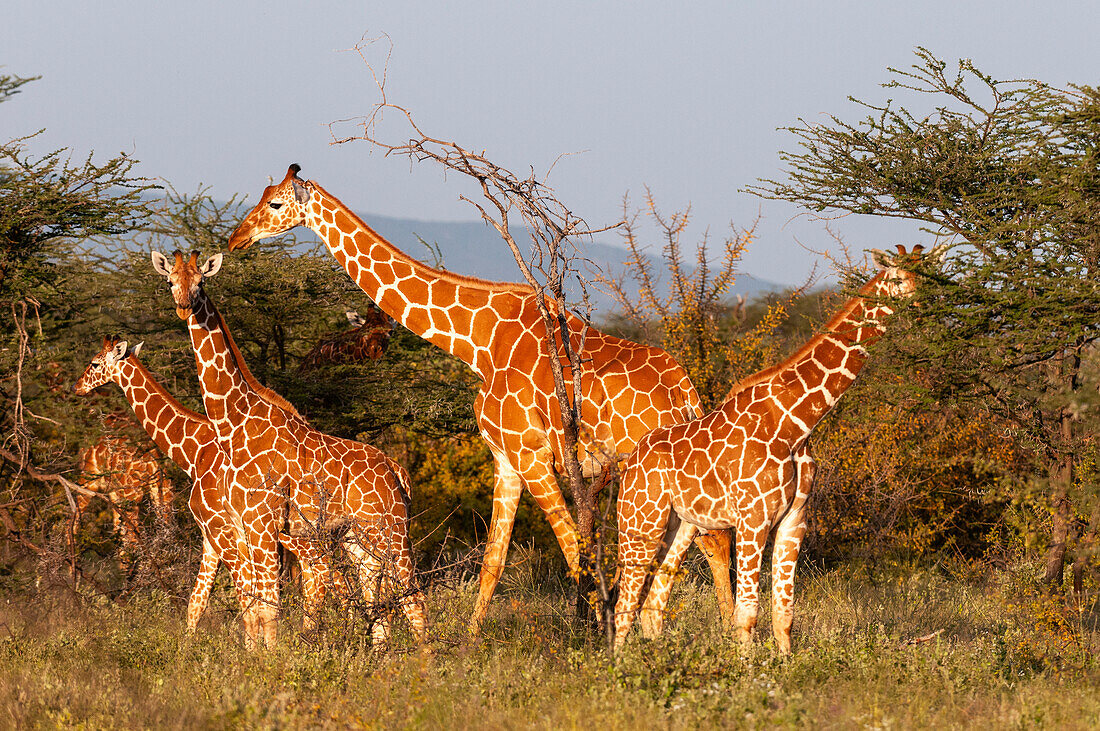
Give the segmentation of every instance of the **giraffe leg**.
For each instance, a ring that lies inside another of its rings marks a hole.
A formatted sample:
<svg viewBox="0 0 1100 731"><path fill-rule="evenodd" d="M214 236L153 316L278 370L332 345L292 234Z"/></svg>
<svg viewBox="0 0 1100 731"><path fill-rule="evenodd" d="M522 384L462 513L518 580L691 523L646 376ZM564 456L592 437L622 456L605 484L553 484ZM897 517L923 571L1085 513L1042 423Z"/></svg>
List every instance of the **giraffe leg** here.
<svg viewBox="0 0 1100 731"><path fill-rule="evenodd" d="M658 555L660 562L642 612L642 624L644 636L651 638L659 636L663 629L663 621L675 579L683 558L700 529L696 526L681 520L673 513L669 520L669 529L666 533L664 542L665 548L663 556ZM671 540L669 534L674 530Z"/></svg>
<svg viewBox="0 0 1100 731"><path fill-rule="evenodd" d="M625 643L640 606L647 578L662 544L663 525L654 527L634 525L634 521L624 521L620 515L618 568L619 572L619 594L615 609L614 621L615 629L613 650L617 653Z"/></svg>
<svg viewBox="0 0 1100 731"><path fill-rule="evenodd" d="M187 613L187 630L189 634L194 632L207 606L212 585L216 575L219 562L218 553L209 539L204 535L202 557L194 588L189 599Z"/></svg>
<svg viewBox="0 0 1100 731"><path fill-rule="evenodd" d="M575 573L579 570L579 556L578 535L576 526L566 504L553 469L552 456L549 449L539 449L528 463L521 465L521 476L529 491L548 519L571 571Z"/></svg>
<svg viewBox="0 0 1100 731"><path fill-rule="evenodd" d="M400 592L399 601L403 613L409 623L419 643L424 643L427 639L427 613L425 597L417 586L410 542L406 531L398 530L397 526L391 526L389 532L392 549L396 591Z"/></svg>
<svg viewBox="0 0 1100 731"><path fill-rule="evenodd" d="M489 533L479 579L479 591L469 628L471 634L478 634L504 567L508 550L515 515L522 492L522 483L519 475L501 455L493 450L495 466L494 481L494 501Z"/></svg>
<svg viewBox="0 0 1100 731"><path fill-rule="evenodd" d="M325 557L314 541L301 537L280 534L279 540L297 559L300 567L304 614L303 621L303 630L308 632L316 628L319 611L323 603L330 574L328 563Z"/></svg>
<svg viewBox="0 0 1100 731"><path fill-rule="evenodd" d="M121 534L120 565L128 576L134 567L140 543L140 537L138 533L138 522L140 518L136 501L122 508L113 508L111 512L115 531Z"/></svg>
<svg viewBox="0 0 1100 731"><path fill-rule="evenodd" d="M353 538L348 540L345 545L358 564L363 601L371 614L379 614L372 622L370 629L374 648L381 650L387 646L390 632L389 610L380 611L380 595L383 589L384 558L378 550L363 546L360 542Z"/></svg>
<svg viewBox="0 0 1100 731"><path fill-rule="evenodd" d="M76 589L79 573L79 567L78 557L79 553L78 538L81 519L90 501L86 496L78 493L73 496L76 508L72 513L68 522L66 535L69 553L71 579ZM85 485L91 488L91 482Z"/></svg>
<svg viewBox="0 0 1100 731"><path fill-rule="evenodd" d="M248 543L247 561L249 569L247 604L244 614L246 638L246 645L250 647L263 646L273 648L277 638L277 623L279 612L279 597L278 582L279 570L277 533L274 513L267 506L256 510L247 510L243 517L245 524L251 527Z"/></svg>
<svg viewBox="0 0 1100 731"><path fill-rule="evenodd" d="M737 530L737 585L734 620L741 642L745 645L751 645L753 631L756 625L759 608L759 581L762 556L769 530L767 525L758 526L755 530L751 530L742 525Z"/></svg>
<svg viewBox="0 0 1100 731"><path fill-rule="evenodd" d="M696 543L706 558L711 569L716 596L723 625L727 630L732 629L734 616L734 598L730 577L731 561L730 554L733 530L715 530L701 533L696 537Z"/></svg>
<svg viewBox="0 0 1100 731"><path fill-rule="evenodd" d="M786 654L790 652L794 599L794 577L802 539L806 530L805 506L813 485L816 467L807 443L795 456L798 484L796 494L791 506L778 525L774 539L773 560L773 599L772 612L773 634L780 652Z"/></svg>

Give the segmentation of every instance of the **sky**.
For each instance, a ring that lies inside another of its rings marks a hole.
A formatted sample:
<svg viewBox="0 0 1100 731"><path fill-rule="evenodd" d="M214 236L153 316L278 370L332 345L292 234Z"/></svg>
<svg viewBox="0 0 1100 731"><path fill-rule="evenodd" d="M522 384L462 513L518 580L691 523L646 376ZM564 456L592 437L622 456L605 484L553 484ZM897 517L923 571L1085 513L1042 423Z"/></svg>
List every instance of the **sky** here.
<svg viewBox="0 0 1100 731"><path fill-rule="evenodd" d="M795 138L778 128L835 116L854 122L863 115L847 96L883 102L889 67L909 67L919 45L951 63L966 57L995 79L1035 78L1056 84L1100 82L1100 7L1090 2L777 2L441 2L278 2L63 2L42 0L8 4L0 28L0 73L44 77L0 107L0 137L6 140L45 128L45 133L27 143L33 153L68 147L78 159L91 152L102 161L123 151L140 160L139 172L188 193L204 186L221 199L242 193L252 200L292 162L359 213L426 220L475 220L478 214L458 196L474 192L467 182L424 164L384 157L363 141L332 145L333 135L356 134L355 124L381 97L363 56L353 49L365 39L390 38L366 46L365 60L385 70L388 101L408 108L425 132L480 151L516 172L537 171L570 209L596 228L618 220L625 194L640 205L647 187L665 213L691 206L694 218L684 243L725 237L731 223L744 228L760 217L755 240L742 260L742 270L775 283L798 284L821 262L815 251L837 249L825 226L790 204L763 200L742 191L759 179L783 177L780 150L794 150ZM928 240L914 226L849 216L829 224L855 250ZM605 232L599 240L614 244L619 235Z"/></svg>

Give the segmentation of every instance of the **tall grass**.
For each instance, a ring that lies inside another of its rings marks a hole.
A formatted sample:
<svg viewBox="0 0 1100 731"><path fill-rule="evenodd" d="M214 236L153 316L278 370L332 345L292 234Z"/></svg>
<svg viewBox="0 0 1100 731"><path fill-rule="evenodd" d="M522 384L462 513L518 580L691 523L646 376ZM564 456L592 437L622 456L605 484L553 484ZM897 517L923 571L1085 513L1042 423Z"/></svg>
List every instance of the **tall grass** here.
<svg viewBox="0 0 1100 731"><path fill-rule="evenodd" d="M635 636L620 657L612 658L597 638L573 631L565 581L532 552L516 551L518 559L493 607L482 638L470 641L464 633L477 587L472 581L431 591L432 652L418 649L400 623L390 652L373 651L363 624L331 607L320 630L305 637L294 630L301 620L292 606L284 617L280 642L273 651L244 653L230 595L220 593L196 637L183 636L183 611L174 599L152 590L119 602L78 598L54 590L10 589L0 598L0 726L23 728L276 728L412 727L417 728L707 727L944 728L1100 728L1097 611L1036 590L1026 566L1014 570L952 572L941 568L849 566L803 572L798 585L794 653L779 657L767 636L765 608L757 643L746 652L721 632L711 588L691 574L678 584L666 636L651 642Z"/></svg>

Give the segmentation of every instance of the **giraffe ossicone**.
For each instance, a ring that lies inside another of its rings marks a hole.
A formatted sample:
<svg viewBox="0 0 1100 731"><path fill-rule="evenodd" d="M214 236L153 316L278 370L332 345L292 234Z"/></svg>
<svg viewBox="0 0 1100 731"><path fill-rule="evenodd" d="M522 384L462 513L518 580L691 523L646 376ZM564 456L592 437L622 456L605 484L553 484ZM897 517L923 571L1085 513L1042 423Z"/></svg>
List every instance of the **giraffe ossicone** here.
<svg viewBox="0 0 1100 731"><path fill-rule="evenodd" d="M793 606L794 573L806 524L805 506L813 486L815 464L808 445L813 430L857 377L867 357L866 346L884 331L884 320L893 313L892 303L912 295L916 287L915 269L937 260L945 249L939 246L926 255L918 244L910 253L899 245L897 255L875 250L874 259L882 269L834 315L824 328L784 362L748 377L734 386L721 405L700 419L654 430L644 437L626 461L618 500L620 592L615 612L615 650L623 647L644 595L647 610L656 613L649 626L659 631L673 582L688 544L701 529L732 529L736 531L737 587L734 623L743 642L750 642L759 607L760 568L767 538L774 533L772 630L780 651L789 653Z"/></svg>
<svg viewBox="0 0 1100 731"><path fill-rule="evenodd" d="M555 394L550 358L565 359L561 348L548 338L536 301L541 295L525 284L494 282L432 268L393 246L317 182L299 179L300 166L291 164L281 182L267 187L256 204L231 235L228 246L233 252L301 225L314 231L361 289L391 318L468 364L483 381L474 405L476 420L494 458L494 503L470 630L478 632L505 565L515 515L523 489L527 489L548 518L570 568L577 572L579 553L576 528L556 479L564 469L565 440ZM597 474L621 455L629 453L641 437L651 429L691 419L700 414L700 400L684 369L662 350L606 335L567 311L568 329L586 369L581 380L581 421L585 427L578 450L586 476ZM706 550L724 613L732 616L732 597L729 587L728 532L711 538L727 550ZM560 304L547 301L554 311Z"/></svg>

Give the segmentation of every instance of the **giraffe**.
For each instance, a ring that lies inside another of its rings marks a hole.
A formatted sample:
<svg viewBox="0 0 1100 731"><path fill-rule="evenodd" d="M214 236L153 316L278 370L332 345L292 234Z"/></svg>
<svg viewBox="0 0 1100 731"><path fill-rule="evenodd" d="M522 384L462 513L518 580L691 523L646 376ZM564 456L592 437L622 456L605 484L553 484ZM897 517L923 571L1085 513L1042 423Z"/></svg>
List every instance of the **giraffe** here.
<svg viewBox="0 0 1100 731"><path fill-rule="evenodd" d="M113 528L121 537L120 564L128 571L137 552L140 541L140 519L139 506L144 497L148 495L158 522L165 525L170 517L170 504L175 495L171 482L162 468L155 450L146 443L141 443L120 431L129 420L111 415L105 419L105 425L112 430L93 445L81 451L79 458L82 487L103 495L109 499ZM73 573L75 578L76 570L75 557L79 524L93 497L78 492L74 496L75 508L69 521L67 538L71 554L74 558Z"/></svg>
<svg viewBox="0 0 1100 731"><path fill-rule="evenodd" d="M737 564L736 627L742 643L750 643L758 612L759 573L766 541L774 530L772 631L780 652L789 653L793 612L793 584L800 543L806 529L805 506L813 484L815 465L808 442L814 429L857 377L867 357L866 346L884 331L884 319L894 312L889 301L911 296L917 285L913 267L925 257L919 244L908 254L900 244L896 255L874 250L874 261L882 269L851 298L816 335L785 361L736 383L720 406L699 419L655 430L646 435L626 461L618 503L620 588L615 614L615 650L621 649L636 615L648 579L653 581L643 610L656 613L645 633L660 632L661 617L684 552L700 529L736 529ZM933 262L944 249L938 246L926 256ZM647 576L657 566L656 578Z"/></svg>
<svg viewBox="0 0 1100 731"><path fill-rule="evenodd" d="M398 604L421 642L426 638L426 613L424 596L416 587L408 527L409 478L402 467L374 447L321 433L310 427L282 397L254 383L220 313L203 289L203 282L220 270L222 254L213 255L200 268L196 251L186 258L177 250L174 264L157 251L152 254L154 269L168 280L178 317L187 321L207 414L227 455L225 483L247 546L241 560L242 583L253 600L244 613L247 644L273 646L277 635L278 595L277 535L284 520L289 520L292 537L313 526L323 529L345 524L348 529L343 545L358 563L363 597L371 605L380 587L394 587L402 592ZM375 621L371 634L379 646L386 643L389 622Z"/></svg>
<svg viewBox="0 0 1100 731"><path fill-rule="evenodd" d="M564 469L564 439L549 359L549 346L533 288L526 285L493 282L434 269L405 254L366 225L355 213L315 182L299 179L300 166L293 164L279 184L269 186L229 238L229 251L245 249L255 242L303 225L314 231L361 289L392 319L468 364L483 381L473 407L480 431L494 459L494 503L470 631L478 633L505 565L516 509L525 486L547 517L572 572L577 572L579 551L576 529L555 476ZM581 343L582 320L568 312L569 332L589 371L582 380L581 421L586 427L577 448L585 476L598 475L610 462L630 452L641 437L651 429L694 418L701 413L699 398L684 369L662 350L607 335L588 325ZM732 590L729 583L729 532L706 535L703 547L715 577L716 589L724 616L732 618ZM571 376L559 345L554 356L562 358L571 390Z"/></svg>
<svg viewBox="0 0 1100 731"><path fill-rule="evenodd" d="M203 537L200 567L187 609L187 632L193 634L207 606L210 592L221 561L227 565L243 607L245 598L241 590L237 556L239 552L237 534L231 515L224 486L225 458L213 426L206 417L182 406L152 375L138 359L142 342L129 349L126 341L115 338L104 338L102 347L73 386L75 394L84 395L111 381L120 387L142 425L159 449L188 474L194 483L188 504ZM327 565L308 542L294 540L289 536L280 536L280 541L297 555L303 568L303 590L306 630L314 625L313 617L322 602L330 574ZM338 593L343 590L338 580L335 585Z"/></svg>
<svg viewBox="0 0 1100 731"><path fill-rule="evenodd" d="M358 312L350 311L345 313L352 329L322 339L303 357L298 371L305 373L325 365L373 361L382 358L385 353L394 325L387 315L377 308L371 308L366 317L360 316Z"/></svg>

